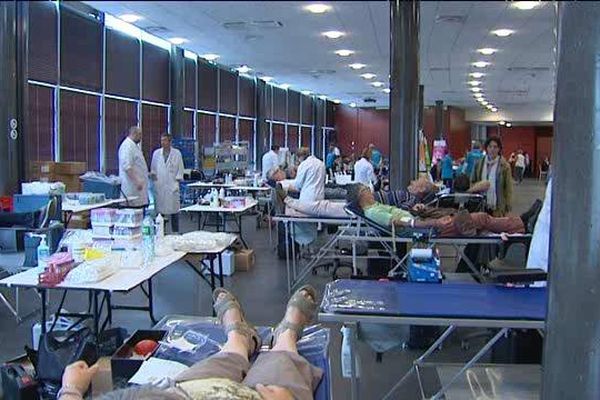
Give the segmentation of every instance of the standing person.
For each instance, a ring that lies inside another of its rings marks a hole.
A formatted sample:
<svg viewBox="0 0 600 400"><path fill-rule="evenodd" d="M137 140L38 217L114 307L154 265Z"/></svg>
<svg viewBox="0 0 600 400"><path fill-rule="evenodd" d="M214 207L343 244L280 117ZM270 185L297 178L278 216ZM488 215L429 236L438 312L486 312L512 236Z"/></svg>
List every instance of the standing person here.
<svg viewBox="0 0 600 400"><path fill-rule="evenodd" d="M336 162L337 156L335 153L335 147L332 143L329 147L329 152L327 153L325 165L326 165L327 172L330 176L332 179L334 175L335 160Z"/></svg>
<svg viewBox="0 0 600 400"><path fill-rule="evenodd" d="M481 150L481 146L480 142L476 141L472 145L472 150L468 152L466 156L466 160L465 164L466 164L464 173L469 177L471 177L476 164L484 156Z"/></svg>
<svg viewBox="0 0 600 400"><path fill-rule="evenodd" d="M529 155L528 152L524 152L525 162L525 176L528 177L531 175L531 160Z"/></svg>
<svg viewBox="0 0 600 400"><path fill-rule="evenodd" d="M354 181L365 185L369 187L373 187L377 180L372 163L372 152L370 148L365 148L362 152L360 160L355 163L354 170Z"/></svg>
<svg viewBox="0 0 600 400"><path fill-rule="evenodd" d="M142 151L140 145L142 137L142 131L140 127L136 126L132 126L129 130L128 136L123 141L120 146L118 151L119 169L119 175L121 182L121 189L126 197L137 197L127 203L131 207L138 208L142 208L147 206L149 202L148 197L148 167Z"/></svg>
<svg viewBox="0 0 600 400"><path fill-rule="evenodd" d="M302 147L297 150L297 156L300 161L298 168L296 177L294 181L294 188L300 192L299 201L309 201L324 200L326 170L325 165L321 160L310 154L310 150L306 147Z"/></svg>
<svg viewBox="0 0 600 400"><path fill-rule="evenodd" d="M369 144L369 149L371 153L370 158L371 163L376 171L377 171L381 168L382 160L382 155L380 151L376 148L374 144Z"/></svg>
<svg viewBox="0 0 600 400"><path fill-rule="evenodd" d="M444 184L447 188L452 188L453 179L454 175L453 166L453 160L448 150L449 149L444 149L445 155L441 161L441 174L442 180Z"/></svg>
<svg viewBox="0 0 600 400"><path fill-rule="evenodd" d="M267 173L275 167L279 166L279 152L280 146L276 144L271 146L271 150L264 154L262 158L262 179L266 181L267 179Z"/></svg>
<svg viewBox="0 0 600 400"><path fill-rule="evenodd" d="M519 184L522 183L524 174L526 167L526 160L522 150L518 150L515 161L515 169L516 179Z"/></svg>
<svg viewBox="0 0 600 400"><path fill-rule="evenodd" d="M485 142L486 156L481 159L476 165L472 177L473 186L476 185L481 188L481 192L486 194L486 204L489 213L496 217L502 217L509 213L512 207L512 198L513 184L510 166L506 160L501 156L502 144L500 139L496 137L491 137Z"/></svg>
<svg viewBox="0 0 600 400"><path fill-rule="evenodd" d="M156 196L156 211L164 216L168 216L171 220L171 228L173 232L179 232L179 220L178 215L180 207L179 183L183 178L184 166L181 154L179 150L172 147L172 136L166 133L161 136L161 148L154 151L151 163L151 176L155 180Z"/></svg>

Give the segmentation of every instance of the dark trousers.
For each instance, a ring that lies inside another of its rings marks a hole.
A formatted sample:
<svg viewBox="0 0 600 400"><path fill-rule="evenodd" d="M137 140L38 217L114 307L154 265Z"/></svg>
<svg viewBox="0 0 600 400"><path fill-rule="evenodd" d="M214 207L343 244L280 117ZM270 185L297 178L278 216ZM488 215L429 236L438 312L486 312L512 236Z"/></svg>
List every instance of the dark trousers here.
<svg viewBox="0 0 600 400"><path fill-rule="evenodd" d="M173 215L169 215L171 226L171 231L174 233L178 233L179 231L179 214L171 214Z"/></svg>

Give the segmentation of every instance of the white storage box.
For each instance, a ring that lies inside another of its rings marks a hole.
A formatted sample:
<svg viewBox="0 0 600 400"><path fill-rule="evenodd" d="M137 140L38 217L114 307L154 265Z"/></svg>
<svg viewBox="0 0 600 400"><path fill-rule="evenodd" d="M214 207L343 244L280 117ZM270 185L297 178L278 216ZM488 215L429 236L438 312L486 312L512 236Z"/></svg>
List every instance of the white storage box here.
<svg viewBox="0 0 600 400"><path fill-rule="evenodd" d="M223 268L223 276L232 276L235 271L235 254L232 250L227 250L222 254ZM214 262L214 272L218 277L219 271L219 260L217 257ZM205 275L207 275L211 272L207 268L204 272ZM211 261L205 261L208 263Z"/></svg>

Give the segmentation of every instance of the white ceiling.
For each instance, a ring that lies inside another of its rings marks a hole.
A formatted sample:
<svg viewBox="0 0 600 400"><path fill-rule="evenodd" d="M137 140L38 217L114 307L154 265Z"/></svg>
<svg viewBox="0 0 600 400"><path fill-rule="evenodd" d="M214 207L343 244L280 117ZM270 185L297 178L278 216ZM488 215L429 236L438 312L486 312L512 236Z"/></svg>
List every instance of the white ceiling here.
<svg viewBox="0 0 600 400"><path fill-rule="evenodd" d="M364 97L376 97L378 106L388 106L387 95L358 76L361 72L377 73L377 79L387 83L389 71L389 3L385 1L329 1L333 11L318 15L306 12L303 7L307 2L248 1L244 2L213 1L195 2L105 1L87 1L93 7L117 16L126 13L135 13L145 18L135 24L144 29L155 27L166 28L156 34L164 38L183 37L190 40L183 47L199 54L214 53L221 55L219 63L231 66L246 64L253 68L255 73L273 76L278 83L289 83L294 90L309 90L348 103L353 101L362 106ZM511 7L510 2L458 1L423 2L421 6L420 51L421 82L425 85L425 102L430 105L439 98L448 104L467 108L477 106L466 84L468 72L474 70L470 63L477 60L491 61L493 65L484 69L483 88L487 98L502 109L518 108L522 112L530 106L552 110L554 71L554 7L547 1L534 10L524 11ZM335 40L324 38L319 33L329 30L340 30L348 33L345 37ZM489 32L498 28L515 29L515 34L507 38L497 38ZM282 28L250 27L254 21L279 21ZM500 49L494 56L481 56L475 50L481 46ZM333 53L338 49L349 49L357 51L352 57L340 57ZM369 65L364 70L354 71L346 66L354 61ZM223 23L247 22L243 29L227 29Z"/></svg>

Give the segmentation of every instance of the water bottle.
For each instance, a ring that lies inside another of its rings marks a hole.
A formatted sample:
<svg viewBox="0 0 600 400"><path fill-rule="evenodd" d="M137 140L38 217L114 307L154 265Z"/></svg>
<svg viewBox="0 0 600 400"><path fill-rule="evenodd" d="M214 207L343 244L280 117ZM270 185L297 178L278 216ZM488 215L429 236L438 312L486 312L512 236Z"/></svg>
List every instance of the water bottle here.
<svg viewBox="0 0 600 400"><path fill-rule="evenodd" d="M163 216L159 213L155 220L155 226L156 238L160 239L164 238L165 234L165 231L164 220Z"/></svg>
<svg viewBox="0 0 600 400"><path fill-rule="evenodd" d="M350 350L350 340L357 339L351 337L352 333L349 327L344 326L340 329L343 337L341 352L341 358L342 376L345 378L351 378L351 366L352 364ZM360 365L359 356L356 347L354 347L355 365L355 374L357 378L360 377L360 371L359 367Z"/></svg>
<svg viewBox="0 0 600 400"><path fill-rule="evenodd" d="M143 249L144 267L148 267L151 263L153 261L155 248L155 240L154 221L148 213L144 219L142 223L142 233Z"/></svg>

